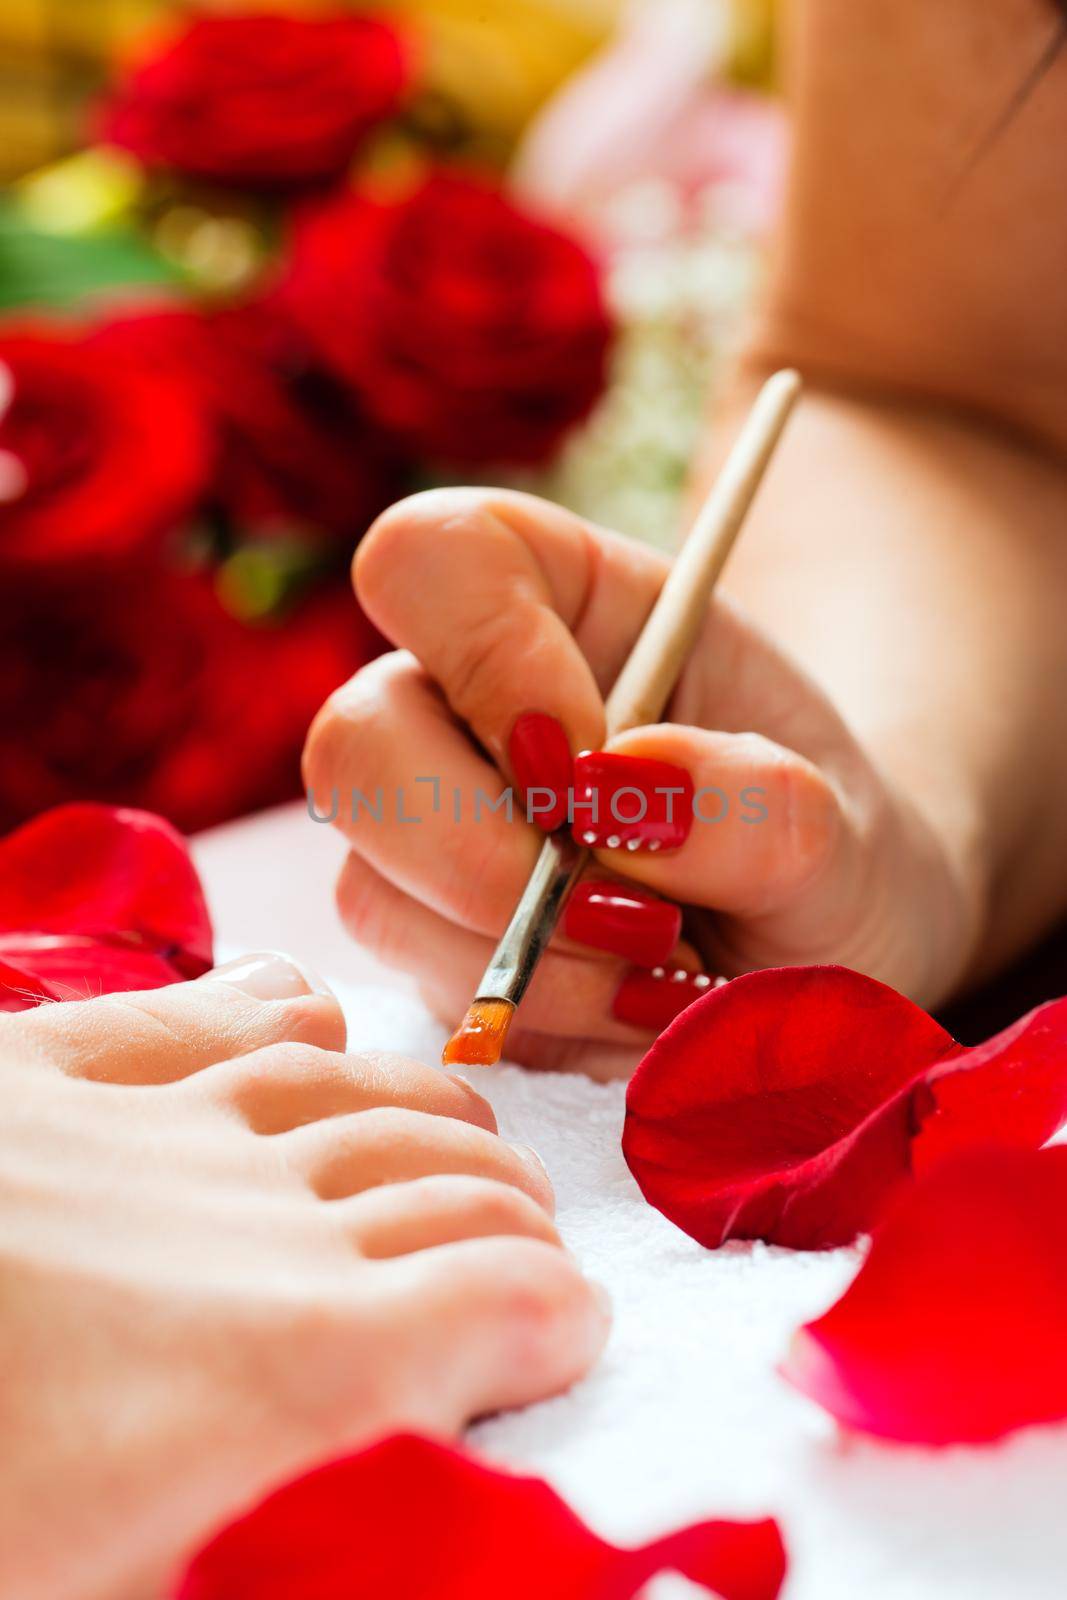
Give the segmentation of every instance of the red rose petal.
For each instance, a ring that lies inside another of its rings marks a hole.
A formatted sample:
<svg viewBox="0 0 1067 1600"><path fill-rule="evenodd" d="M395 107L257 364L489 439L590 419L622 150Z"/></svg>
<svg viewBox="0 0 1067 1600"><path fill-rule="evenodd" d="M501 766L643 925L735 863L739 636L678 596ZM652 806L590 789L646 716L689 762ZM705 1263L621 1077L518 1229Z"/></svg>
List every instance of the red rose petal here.
<svg viewBox="0 0 1067 1600"><path fill-rule="evenodd" d="M886 1194L907 1170L911 1131L907 1089L958 1046L929 1016L887 986L834 966L755 972L707 993L667 1028L643 1059L629 1087L622 1151L646 1198L698 1241L713 1248L732 1238L760 1238L802 1249L845 1244L864 1228Z"/></svg>
<svg viewBox="0 0 1067 1600"><path fill-rule="evenodd" d="M646 1198L698 1241L713 1248L730 1238L758 1238L797 1248L820 1248L847 1243L872 1226L895 1185L957 1150L987 1142L1035 1149L1067 1118L1067 1001L1047 1005L988 1043L968 1051L914 1004L878 982L840 967L810 967L757 972L736 980L693 1003L657 1040L641 1064L629 1088L622 1150Z"/></svg>
<svg viewBox="0 0 1067 1600"><path fill-rule="evenodd" d="M40 978L5 959L0 959L0 1012L20 1011L35 1006L43 1001L60 999L60 995Z"/></svg>
<svg viewBox="0 0 1067 1600"><path fill-rule="evenodd" d="M911 1151L913 1169L917 1175L947 1156L985 1141L1026 1149L1036 1149L1047 1142L1067 1120L1067 1002L1060 1000L1042 1005L993 1038L961 1054L930 1074L924 1090L915 1097L922 1122Z"/></svg>
<svg viewBox="0 0 1067 1600"><path fill-rule="evenodd" d="M0 841L0 934L30 929L42 932L132 937L162 953L177 951L191 967L206 971L212 956L211 924L199 879L181 835L162 818L140 811L78 802L43 813Z"/></svg>
<svg viewBox="0 0 1067 1600"><path fill-rule="evenodd" d="M0 984L5 1010L47 998L72 998L123 990L155 987L208 970L212 959L211 925L199 880L181 836L166 821L146 813L92 804L72 804L44 813L0 841Z"/></svg>
<svg viewBox="0 0 1067 1600"><path fill-rule="evenodd" d="M357 1455L326 1466L286 1486L221 1534L196 1557L177 1589L176 1600L362 1600L545 1600L627 1600L660 1570L676 1570L726 1600L775 1600L785 1573L785 1553L776 1523L706 1522L635 1550L616 1549L593 1534L545 1482L499 1471L458 1450L416 1436L395 1436Z"/></svg>
<svg viewBox="0 0 1067 1600"><path fill-rule="evenodd" d="M157 952L119 941L111 942L79 936L0 935L0 984L23 996L22 1004L10 1004L5 1009L21 1009L42 999L79 1000L104 994L156 988L179 981L183 975L175 963ZM5 978L2 971L5 964L13 977Z"/></svg>
<svg viewBox="0 0 1067 1600"><path fill-rule="evenodd" d="M825 1315L800 1330L782 1370L785 1377L845 1425L890 1439L931 1444L988 1441L1024 1426L1067 1418L1067 1147L1033 1152L988 1149L956 1157L900 1195L876 1232L870 1254L850 1288Z"/></svg>

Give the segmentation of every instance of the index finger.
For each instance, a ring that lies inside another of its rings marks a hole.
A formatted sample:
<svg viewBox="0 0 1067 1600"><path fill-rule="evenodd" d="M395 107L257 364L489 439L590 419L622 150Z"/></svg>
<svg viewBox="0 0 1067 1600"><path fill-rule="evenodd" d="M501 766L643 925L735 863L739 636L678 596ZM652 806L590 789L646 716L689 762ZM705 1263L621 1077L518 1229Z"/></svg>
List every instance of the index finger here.
<svg viewBox="0 0 1067 1600"><path fill-rule="evenodd" d="M403 501L384 514L361 543L353 568L360 603L382 633L416 656L443 691L454 714L465 722L500 766L521 783L528 782L509 750L518 720L531 714L556 719L572 753L601 747L604 739L603 693L614 680L660 588L667 567L663 557L534 497L501 491L438 490Z"/></svg>

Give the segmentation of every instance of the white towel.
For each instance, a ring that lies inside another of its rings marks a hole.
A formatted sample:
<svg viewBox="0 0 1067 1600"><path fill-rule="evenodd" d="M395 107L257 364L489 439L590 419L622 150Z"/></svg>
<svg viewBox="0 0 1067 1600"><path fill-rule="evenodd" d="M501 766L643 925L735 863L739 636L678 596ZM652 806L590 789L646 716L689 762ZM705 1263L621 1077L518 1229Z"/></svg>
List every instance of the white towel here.
<svg viewBox="0 0 1067 1600"><path fill-rule="evenodd" d="M493 1103L505 1136L533 1145L545 1161L557 1191L559 1227L585 1269L608 1288L616 1308L612 1340L598 1369L567 1396L483 1423L472 1431L472 1443L491 1459L547 1478L597 1532L619 1544L636 1543L705 1516L777 1516L791 1555L785 1600L1062 1600L1067 1593L1067 1427L1031 1430L999 1446L934 1452L843 1437L817 1408L790 1389L774 1372L794 1328L832 1303L858 1266L858 1251L803 1254L757 1245L733 1245L709 1253L644 1202L620 1154L625 1089L570 1075L541 1075L504 1067L469 1071L470 1082ZM375 1046L438 1061L444 1034L407 992L335 986L350 1021L351 1047ZM659 1581L652 1594L697 1593L679 1580Z"/></svg>

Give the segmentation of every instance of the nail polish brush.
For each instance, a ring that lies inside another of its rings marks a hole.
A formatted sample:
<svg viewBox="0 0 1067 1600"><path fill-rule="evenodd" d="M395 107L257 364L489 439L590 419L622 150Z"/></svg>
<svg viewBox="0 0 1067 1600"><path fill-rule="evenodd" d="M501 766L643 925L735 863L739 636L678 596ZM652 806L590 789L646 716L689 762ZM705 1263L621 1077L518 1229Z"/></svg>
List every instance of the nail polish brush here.
<svg viewBox="0 0 1067 1600"><path fill-rule="evenodd" d="M659 721L705 620L708 604L802 389L798 373L784 369L766 381L685 542L666 577L662 589L605 704L607 736ZM566 825L546 839L529 880L463 1022L443 1050L445 1065L495 1065L500 1059L510 1024L556 927L570 893L589 860L591 852L577 843Z"/></svg>

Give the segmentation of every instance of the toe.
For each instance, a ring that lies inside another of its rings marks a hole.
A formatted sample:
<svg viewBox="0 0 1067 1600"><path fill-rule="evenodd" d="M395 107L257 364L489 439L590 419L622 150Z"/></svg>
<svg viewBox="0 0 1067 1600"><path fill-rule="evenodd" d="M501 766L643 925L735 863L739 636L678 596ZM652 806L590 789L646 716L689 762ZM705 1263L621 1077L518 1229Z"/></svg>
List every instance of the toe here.
<svg viewBox="0 0 1067 1600"><path fill-rule="evenodd" d="M496 1125L491 1106L464 1081L402 1056L374 1053L346 1054L288 1041L214 1066L190 1081L189 1091L235 1110L257 1134L275 1135L327 1119L387 1105L465 1121L494 1133Z"/></svg>
<svg viewBox="0 0 1067 1600"><path fill-rule="evenodd" d="M297 1042L328 1050L344 1049L345 1023L338 1001L322 983L290 959L267 952L217 970L196 981L143 992L102 996L88 1001L41 1007L11 1018L27 1054L73 1076L124 1084L161 1084L185 1078L212 1064L283 1042Z"/></svg>
<svg viewBox="0 0 1067 1600"><path fill-rule="evenodd" d="M554 1203L551 1185L542 1163L531 1150L510 1145L484 1129L452 1118L391 1106L382 1106L353 1115L337 1117L277 1137L286 1159L322 1199L336 1200L383 1185L434 1175L451 1174L489 1178L519 1188L551 1213Z"/></svg>
<svg viewBox="0 0 1067 1600"><path fill-rule="evenodd" d="M559 1236L544 1209L526 1194L510 1185L478 1177L444 1175L421 1178L372 1190L334 1206L334 1220L365 1258L394 1257L468 1239L519 1236L560 1244Z"/></svg>
<svg viewBox="0 0 1067 1600"><path fill-rule="evenodd" d="M527 1404L564 1391L586 1373L604 1346L611 1322L604 1295L585 1279L568 1253L536 1239L492 1239L453 1243L381 1264L393 1298L394 1336L405 1357L419 1415L431 1426L454 1431L479 1415Z"/></svg>

